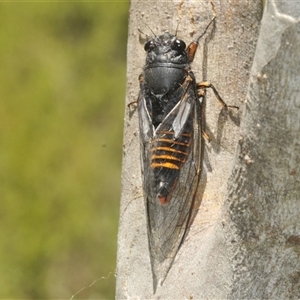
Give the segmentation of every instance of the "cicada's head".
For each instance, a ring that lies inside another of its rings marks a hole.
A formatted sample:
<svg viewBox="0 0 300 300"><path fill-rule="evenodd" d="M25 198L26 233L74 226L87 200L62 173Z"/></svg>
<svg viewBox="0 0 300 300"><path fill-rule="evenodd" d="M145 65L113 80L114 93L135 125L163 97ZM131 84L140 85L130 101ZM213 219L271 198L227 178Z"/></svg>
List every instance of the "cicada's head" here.
<svg viewBox="0 0 300 300"><path fill-rule="evenodd" d="M149 41L145 44L144 48L147 53L147 57L146 62L147 64L164 63L181 64L185 64L189 62L188 61L186 50L186 45L184 41L177 39L176 36L169 33L164 33L163 35L157 36L153 39Z"/></svg>

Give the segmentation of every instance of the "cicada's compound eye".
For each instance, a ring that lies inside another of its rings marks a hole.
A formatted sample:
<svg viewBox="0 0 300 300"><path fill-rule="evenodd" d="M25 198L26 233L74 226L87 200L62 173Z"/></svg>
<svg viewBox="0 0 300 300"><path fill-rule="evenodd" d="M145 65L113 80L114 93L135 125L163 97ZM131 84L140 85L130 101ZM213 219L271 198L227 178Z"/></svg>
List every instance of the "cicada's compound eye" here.
<svg viewBox="0 0 300 300"><path fill-rule="evenodd" d="M150 52L155 48L155 44L154 44L153 40L146 42L145 46L144 44L144 49L146 52Z"/></svg>
<svg viewBox="0 0 300 300"><path fill-rule="evenodd" d="M171 43L171 47L174 51L175 50L179 52L183 52L186 48L186 45L184 41L176 39Z"/></svg>

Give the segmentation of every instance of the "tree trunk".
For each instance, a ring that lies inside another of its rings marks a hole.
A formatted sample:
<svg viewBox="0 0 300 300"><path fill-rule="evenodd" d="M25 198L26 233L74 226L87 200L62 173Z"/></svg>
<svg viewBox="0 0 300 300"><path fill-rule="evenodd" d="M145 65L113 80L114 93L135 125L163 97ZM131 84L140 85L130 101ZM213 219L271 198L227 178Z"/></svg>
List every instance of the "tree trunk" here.
<svg viewBox="0 0 300 300"><path fill-rule="evenodd" d="M299 45L299 25L295 19L299 14L299 3L286 1L280 3L271 1L266 6L259 40L255 54L263 3L259 1L242 1L231 4L226 1L214 1L217 18L215 27L201 40L192 68L198 81L209 80L217 89L227 104L240 106L240 113L231 110L228 114L222 112L212 92L208 90L205 110L206 120L206 130L212 141L206 144L199 193L201 203L198 213L163 285L158 287L155 297L167 299L232 298L252 298L299 297L300 266L299 259L300 250L299 205L297 207L297 195L300 191L299 171L299 127L300 119L299 76L300 72ZM132 298L153 298L152 279L148 245L146 219L140 169L138 114L126 108L124 132L124 144L121 207L118 243L117 280L116 295L117 299ZM145 63L145 54L143 48L145 37L138 29L150 36L159 35L166 30L174 34L177 28L177 36L188 44L204 29L214 14L210 1L170 1L166 2L150 1L133 1L131 5L128 50L127 104L137 99L139 86L138 77Z"/></svg>
<svg viewBox="0 0 300 300"><path fill-rule="evenodd" d="M245 106L238 148L233 173L230 180L228 199L225 206L225 219L224 223L227 245L233 276L232 286L229 295L233 299L300 299L300 293L300 180L300 92L300 26L299 22L300 10L300 3L292 1L269 1L266 5L253 65L251 73L249 89Z"/></svg>

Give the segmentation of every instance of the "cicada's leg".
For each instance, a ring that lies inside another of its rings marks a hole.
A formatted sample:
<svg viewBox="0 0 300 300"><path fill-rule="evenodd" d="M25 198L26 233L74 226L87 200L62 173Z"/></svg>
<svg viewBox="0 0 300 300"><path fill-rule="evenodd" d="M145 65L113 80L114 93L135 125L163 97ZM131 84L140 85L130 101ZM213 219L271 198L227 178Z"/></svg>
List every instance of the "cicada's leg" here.
<svg viewBox="0 0 300 300"><path fill-rule="evenodd" d="M207 25L205 29L202 33L202 34L197 37L194 41L190 43L186 50L190 64L193 61L196 51L198 47L199 41L205 34L210 26L214 21L216 17L215 14L214 16L210 21L208 25Z"/></svg>
<svg viewBox="0 0 300 300"><path fill-rule="evenodd" d="M203 90L208 89L206 88L211 88L213 91L215 95L218 100L222 105L223 107L227 109L228 108L234 108L239 109L239 107L238 106L228 105L225 102L221 97L216 89L211 83L206 81L207 82L203 82L197 83L197 87L198 95L203 95Z"/></svg>
<svg viewBox="0 0 300 300"><path fill-rule="evenodd" d="M130 108L134 105L137 105L138 103L138 99L136 100L131 102L126 106L129 108ZM143 74L140 74L139 77L140 86L141 85L145 82L144 81Z"/></svg>
<svg viewBox="0 0 300 300"><path fill-rule="evenodd" d="M200 99L202 98L203 99L205 95L205 89L197 89L197 93L199 101L199 105L201 105L200 102L201 104L203 100L201 101ZM204 131L203 127L203 123L202 125L201 134L209 143L211 140L211 139L208 134Z"/></svg>
<svg viewBox="0 0 300 300"><path fill-rule="evenodd" d="M209 135L202 129L201 133L204 138L209 142L211 141L211 139Z"/></svg>
<svg viewBox="0 0 300 300"><path fill-rule="evenodd" d="M138 100L136 100L131 102L126 106L129 108L131 108L133 105L137 105L138 104Z"/></svg>

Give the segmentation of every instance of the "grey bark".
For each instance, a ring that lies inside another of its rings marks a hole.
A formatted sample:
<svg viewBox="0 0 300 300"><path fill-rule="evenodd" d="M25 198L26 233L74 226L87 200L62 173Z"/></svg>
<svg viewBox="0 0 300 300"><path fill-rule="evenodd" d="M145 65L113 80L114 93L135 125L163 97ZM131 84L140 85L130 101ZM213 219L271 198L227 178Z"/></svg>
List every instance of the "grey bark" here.
<svg viewBox="0 0 300 300"><path fill-rule="evenodd" d="M231 254L230 259L232 268L233 278L231 290L229 294L231 299L300 299L300 293L300 180L300 92L300 1L269 1L266 5L250 79L249 89L245 106L240 138L236 156L234 171L230 181L228 198L225 207L226 214L224 224L228 249Z"/></svg>
<svg viewBox="0 0 300 300"><path fill-rule="evenodd" d="M145 211L140 170L139 137L137 112L132 114L126 107L124 130L124 141L122 190L118 244L116 299L154 298L173 299L205 299L286 297L297 298L299 294L300 269L299 260L300 249L299 206L296 199L300 191L299 182L299 108L300 104L299 95L299 24L296 19L299 15L299 5L295 2L270 2L266 6L256 53L255 52L263 4L259 1L243 1L231 4L227 1L214 1L217 17L215 29L199 47L192 67L198 81L208 80L214 84L227 104L241 106L240 112L220 113L220 108L212 92L207 91L206 112L206 131L212 139L211 143L206 142L202 176L198 195L202 198L199 211L164 283L153 296L152 278L148 248ZM138 76L142 71L145 57L143 46L145 36L139 33L138 28L152 37L148 25L157 36L166 30L174 34L178 25L177 36L188 44L208 23L212 16L211 4L207 1L167 1L136 1L131 3L128 50L127 94L126 103L136 101L138 94ZM241 131L239 126L242 118Z"/></svg>

